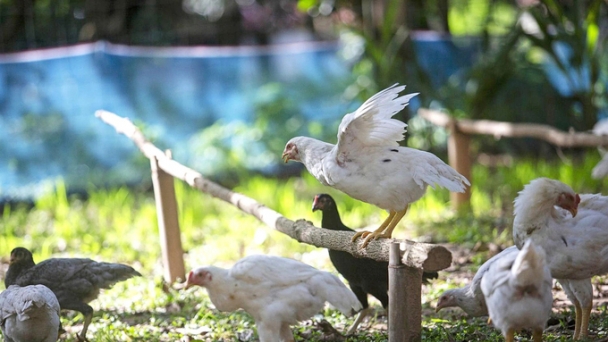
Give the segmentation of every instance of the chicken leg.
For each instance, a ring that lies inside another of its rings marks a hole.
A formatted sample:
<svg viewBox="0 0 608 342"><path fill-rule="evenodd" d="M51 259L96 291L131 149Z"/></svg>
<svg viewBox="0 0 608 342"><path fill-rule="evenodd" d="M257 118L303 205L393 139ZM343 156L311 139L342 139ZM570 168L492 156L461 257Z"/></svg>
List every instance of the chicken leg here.
<svg viewBox="0 0 608 342"><path fill-rule="evenodd" d="M582 314L582 309L580 304L577 299L576 301L572 301L575 307L575 328L573 336L573 340L578 340L580 337L581 328Z"/></svg>
<svg viewBox="0 0 608 342"><path fill-rule="evenodd" d="M361 248L365 248L369 243L372 239L385 238L391 238L393 230L400 221L404 216L408 209L407 205L404 210L398 211L390 211L389 215L385 221L381 224L379 228L372 232L366 231L358 232L353 236L352 241L354 242L360 236L364 238Z"/></svg>
<svg viewBox="0 0 608 342"><path fill-rule="evenodd" d="M573 336L573 340L578 340L588 335L588 327L590 315L593 304L593 289L590 278L577 280L569 279L558 279L559 282L568 298L573 304L575 308L575 328Z"/></svg>
<svg viewBox="0 0 608 342"><path fill-rule="evenodd" d="M351 335L356 332L356 330L359 325L367 315L368 315L375 310L371 307L367 307L359 312L355 320L351 326L344 335Z"/></svg>
<svg viewBox="0 0 608 342"><path fill-rule="evenodd" d="M580 331L579 338L579 339L586 338L588 335L588 329L591 312L593 307L593 303L589 302L588 304L582 307L581 306L582 312L580 316L581 316L581 322L579 326Z"/></svg>
<svg viewBox="0 0 608 342"><path fill-rule="evenodd" d="M541 330L534 330L533 333L533 342L542 342L543 338L542 337L543 331Z"/></svg>
<svg viewBox="0 0 608 342"><path fill-rule="evenodd" d="M508 329L507 333L505 335L505 342L513 342L514 340L514 330L512 329ZM536 340L533 341L536 342Z"/></svg>

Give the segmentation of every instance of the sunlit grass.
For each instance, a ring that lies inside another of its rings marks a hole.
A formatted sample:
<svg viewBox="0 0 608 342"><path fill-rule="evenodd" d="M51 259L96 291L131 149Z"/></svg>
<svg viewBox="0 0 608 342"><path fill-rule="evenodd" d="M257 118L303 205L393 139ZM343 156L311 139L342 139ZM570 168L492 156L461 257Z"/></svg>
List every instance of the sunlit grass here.
<svg viewBox="0 0 608 342"><path fill-rule="evenodd" d="M38 261L54 256L85 256L93 259L131 264L145 276L115 285L114 289L105 292L92 304L97 311L89 336L94 341L175 341L186 335L196 340L208 341L245 339L254 332L251 318L243 313L221 313L214 309L203 290L176 291L170 288L163 291L161 257L154 195L150 192L136 192L126 187L111 189L92 189L87 200L68 196L63 183L59 181L54 189L36 201L33 208L22 206L5 206L0 222L0 256L6 265L10 250L18 245L30 248ZM413 205L395 232L397 238L421 238L426 241L455 243L470 246L481 243L511 244L512 202L525 183L537 177L544 176L562 180L580 192L602 192L604 181L591 180L590 171L599 158L595 152L584 157L550 161L536 160L518 160L511 165L492 167L477 165L473 168L471 209L457 214L449 208L449 192L443 189L429 189L424 197ZM182 242L185 252L187 269L202 264L230 265L244 256L259 253L292 257L333 272L325 251L296 241L272 229L228 204L192 189L179 180L175 182ZM373 228L387 216L386 212L322 185L304 171L302 178L272 179L256 176L241 182L235 190L251 197L291 219L306 219L319 226L322 213L311 211L313 195L324 192L331 194L336 200L344 222L353 228ZM452 321L448 324L425 317L424 341L468 340L480 333L488 340L500 340L499 334L475 321ZM423 299L427 308L443 290L463 284L438 279ZM69 314L64 322L75 333L81 328L82 318L80 314ZM372 341L386 339L384 334L362 332L351 341ZM326 313L331 323L341 327L351 323L330 309ZM302 326L296 329L299 340L316 332L311 327ZM470 258L478 265L485 260L485 253ZM547 340L557 341L562 339L557 335Z"/></svg>

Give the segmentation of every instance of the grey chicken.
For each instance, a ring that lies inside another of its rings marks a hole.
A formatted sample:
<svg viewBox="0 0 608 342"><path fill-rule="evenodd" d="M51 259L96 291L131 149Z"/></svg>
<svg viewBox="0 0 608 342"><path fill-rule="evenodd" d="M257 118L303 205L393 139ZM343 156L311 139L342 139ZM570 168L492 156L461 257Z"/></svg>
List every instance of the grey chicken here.
<svg viewBox="0 0 608 342"><path fill-rule="evenodd" d="M84 258L54 258L48 259L38 264L34 263L32 253L27 249L19 246L11 251L9 268L6 274L5 286L15 285L24 286L40 284L47 286L55 294L60 305L61 309L81 312L84 317L83 329L76 337L81 341L86 341L86 333L93 316L93 308L87 304L98 297L101 289L108 289L117 282L142 275L129 266L115 263L98 262Z"/></svg>
<svg viewBox="0 0 608 342"><path fill-rule="evenodd" d="M56 297L51 290L42 285L34 285L22 287L13 284L0 294L0 326L6 342L52 342L57 341L60 324L59 314L60 312L60 306Z"/></svg>

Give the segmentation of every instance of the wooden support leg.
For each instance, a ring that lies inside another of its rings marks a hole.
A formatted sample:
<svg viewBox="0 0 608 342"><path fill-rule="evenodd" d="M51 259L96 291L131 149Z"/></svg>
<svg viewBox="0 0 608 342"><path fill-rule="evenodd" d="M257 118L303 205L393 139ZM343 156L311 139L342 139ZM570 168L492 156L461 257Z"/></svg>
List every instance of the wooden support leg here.
<svg viewBox="0 0 608 342"><path fill-rule="evenodd" d="M164 280L171 284L179 279L185 281L185 270L178 217L177 204L174 186L174 178L159 167L157 158L152 158L151 162L152 178L155 196L161 247L164 270Z"/></svg>
<svg viewBox="0 0 608 342"><path fill-rule="evenodd" d="M400 242L391 243L389 267L389 289L388 324L389 342L421 342L421 325L422 321L421 314L422 309L421 302L422 270L403 265L400 256Z"/></svg>
<svg viewBox="0 0 608 342"><path fill-rule="evenodd" d="M455 121L449 126L450 133L448 141L448 154L449 164L458 172L470 181L471 181L471 177L472 159L470 155L470 136L460 132ZM470 188L467 188L464 193L450 193L450 199L452 208L456 210L466 210L466 208L470 208Z"/></svg>

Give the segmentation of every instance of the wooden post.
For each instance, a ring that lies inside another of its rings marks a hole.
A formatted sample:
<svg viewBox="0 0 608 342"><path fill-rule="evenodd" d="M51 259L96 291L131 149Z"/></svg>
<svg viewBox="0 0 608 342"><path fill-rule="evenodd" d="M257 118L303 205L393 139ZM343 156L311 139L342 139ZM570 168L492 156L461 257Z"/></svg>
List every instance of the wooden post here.
<svg viewBox="0 0 608 342"><path fill-rule="evenodd" d="M393 242L390 247L389 256L389 283L388 332L389 342L421 342L422 307L421 302L422 269L405 266L402 262L400 254L400 242Z"/></svg>
<svg viewBox="0 0 608 342"><path fill-rule="evenodd" d="M164 271L164 277L165 281L172 283L178 280L185 281L185 270L178 217L177 205L174 187L174 178L161 169L158 164L158 159L155 157L150 159L157 214ZM166 155L170 158L170 151L166 150Z"/></svg>
<svg viewBox="0 0 608 342"><path fill-rule="evenodd" d="M456 119L450 118L449 128L448 151L448 160L450 165L458 172L472 182L471 174L472 162L470 154L470 136L460 131ZM452 209L459 211L465 209L470 208L470 199L471 193L469 186L464 193L459 193L451 192L450 196Z"/></svg>

